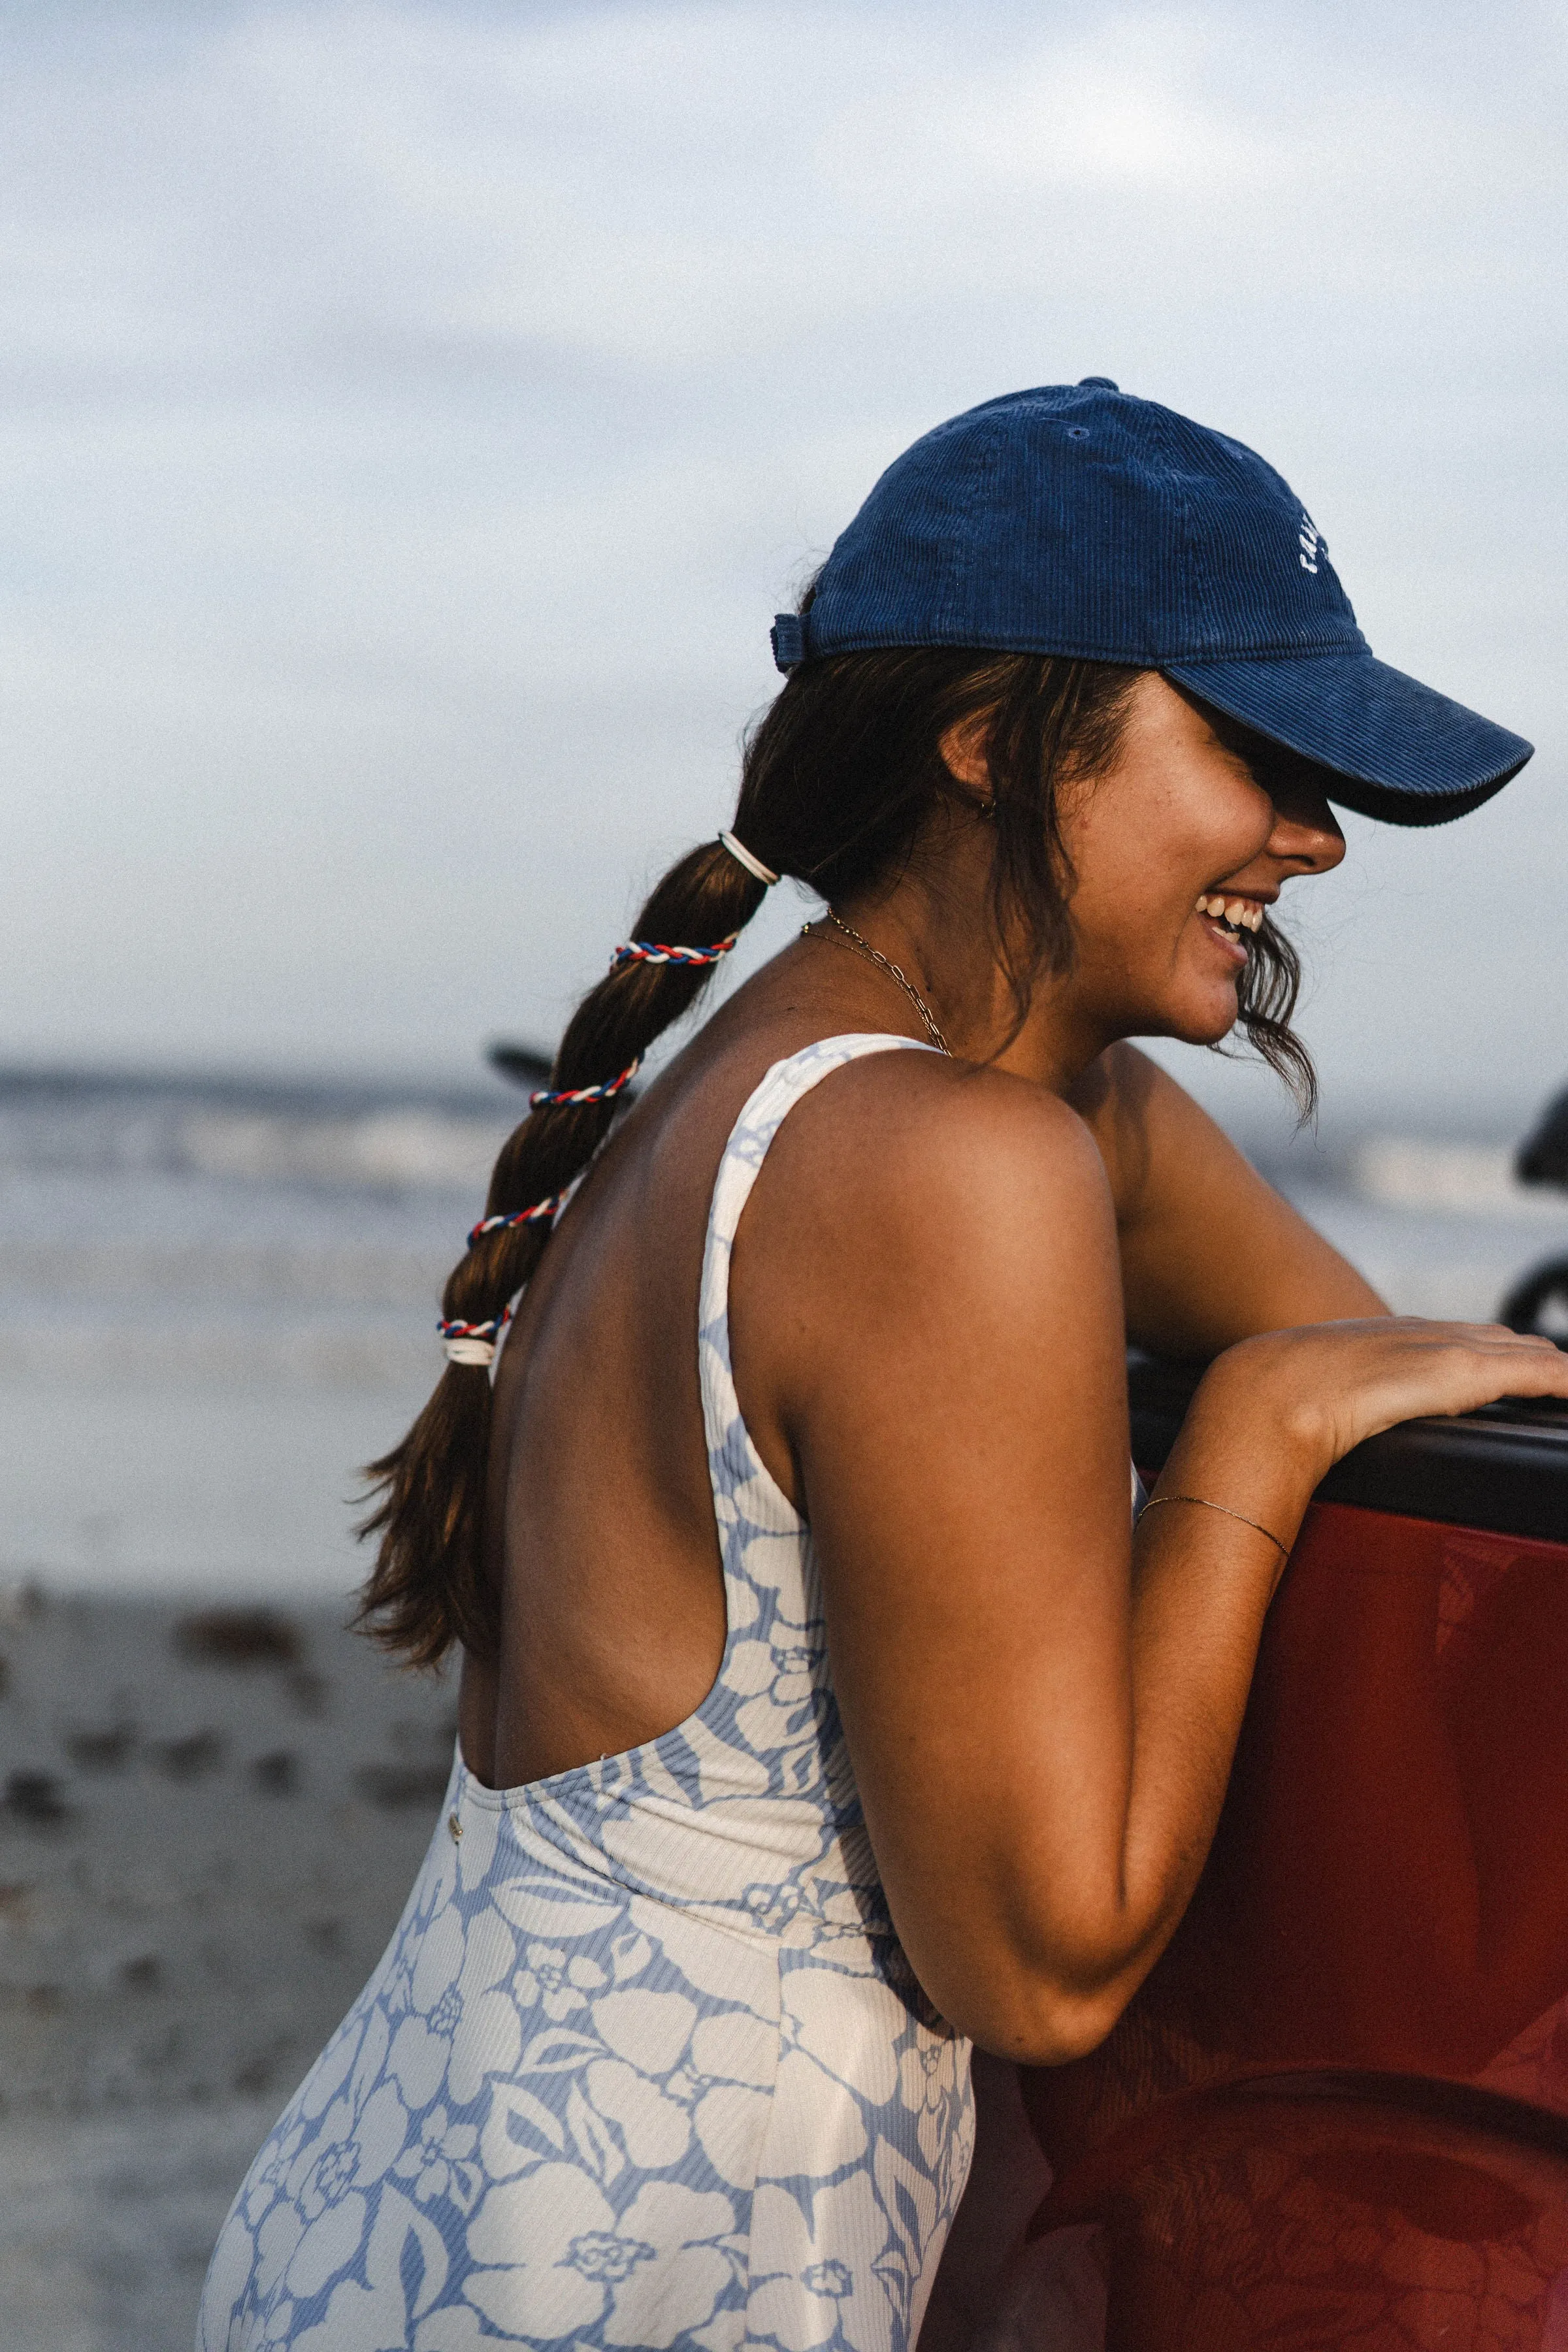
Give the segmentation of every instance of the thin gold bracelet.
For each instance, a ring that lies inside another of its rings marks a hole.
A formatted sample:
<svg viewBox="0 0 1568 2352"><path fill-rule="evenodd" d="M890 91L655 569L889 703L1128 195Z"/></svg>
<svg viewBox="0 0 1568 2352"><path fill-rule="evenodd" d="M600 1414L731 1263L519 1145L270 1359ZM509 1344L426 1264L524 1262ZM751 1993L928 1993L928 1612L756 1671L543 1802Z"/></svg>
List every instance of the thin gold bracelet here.
<svg viewBox="0 0 1568 2352"><path fill-rule="evenodd" d="M1203 1498L1185 1495L1167 1494L1152 1496L1144 1506L1144 1512L1163 1504L1182 1503L1212 1509L1236 1519L1262 1535L1278 1549L1282 1559L1289 1560L1290 1549L1263 1526L1229 1507Z"/></svg>

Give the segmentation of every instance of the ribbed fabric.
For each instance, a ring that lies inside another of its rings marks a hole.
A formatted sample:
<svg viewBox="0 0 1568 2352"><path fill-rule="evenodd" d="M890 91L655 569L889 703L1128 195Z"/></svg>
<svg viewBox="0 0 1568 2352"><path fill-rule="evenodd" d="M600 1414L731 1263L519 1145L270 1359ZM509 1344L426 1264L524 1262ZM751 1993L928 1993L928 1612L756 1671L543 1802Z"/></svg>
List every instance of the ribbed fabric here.
<svg viewBox="0 0 1568 2352"><path fill-rule="evenodd" d="M1038 387L987 402L927 433L888 468L830 552L808 614L774 622L779 665L872 647L942 646L1074 656L1160 670L1234 717L1333 772L1331 796L1388 821L1427 824L1460 814L1501 786L1531 755L1529 742L1373 659L1328 555L1327 543L1289 483L1247 446L1093 378L1079 385Z"/></svg>
<svg viewBox="0 0 1568 2352"><path fill-rule="evenodd" d="M1166 664L1164 674L1215 708L1335 772L1325 779L1331 798L1375 819L1406 825L1447 823L1479 805L1510 779L1531 754L1531 746L1394 668L1367 656L1328 654L1300 659L1280 656L1266 661Z"/></svg>
<svg viewBox="0 0 1568 2352"><path fill-rule="evenodd" d="M400 1925L377 1971L259 2153L219 2240L203 2300L198 2352L479 2352L500 2342L593 2352L616 2347L910 2352L968 2167L973 2137L968 2045L929 2012L893 1933L870 1851L829 1676L818 1577L808 1530L757 1455L734 1396L728 1324L730 1253L742 1212L778 1125L807 1090L858 1055L921 1046L900 1035L856 1034L819 1043L770 1070L742 1112L719 1170L705 1253L699 1323L701 1397L726 1593L728 1632L719 1679L688 1721L640 1748L522 1787L495 1792L455 1763L445 1812Z"/></svg>

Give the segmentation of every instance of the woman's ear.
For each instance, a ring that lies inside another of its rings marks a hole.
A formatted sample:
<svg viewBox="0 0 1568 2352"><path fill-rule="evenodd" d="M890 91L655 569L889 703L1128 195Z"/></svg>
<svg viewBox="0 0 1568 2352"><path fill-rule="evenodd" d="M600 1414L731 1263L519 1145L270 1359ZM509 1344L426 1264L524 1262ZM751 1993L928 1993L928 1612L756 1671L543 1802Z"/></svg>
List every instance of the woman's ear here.
<svg viewBox="0 0 1568 2352"><path fill-rule="evenodd" d="M941 756L954 782L963 788L962 795L980 816L989 816L994 813L994 795L988 761L989 713L980 712L955 722L938 739Z"/></svg>

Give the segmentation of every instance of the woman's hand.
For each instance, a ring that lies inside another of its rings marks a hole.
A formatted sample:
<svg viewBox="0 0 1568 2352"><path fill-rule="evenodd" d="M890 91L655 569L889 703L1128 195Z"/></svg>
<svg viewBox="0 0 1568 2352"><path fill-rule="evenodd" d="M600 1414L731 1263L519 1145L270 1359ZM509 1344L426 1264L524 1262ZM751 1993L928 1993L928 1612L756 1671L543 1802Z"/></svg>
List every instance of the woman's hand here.
<svg viewBox="0 0 1568 2352"><path fill-rule="evenodd" d="M1231 1348L1210 1367L1192 1409L1205 1425L1226 1426L1234 1442L1266 1434L1296 1465L1310 1491L1342 1456L1372 1435L1409 1419L1461 1414L1504 1397L1568 1398L1568 1357L1547 1339L1515 1334L1502 1326L1435 1321L1413 1318L1382 1318L1309 1326L1256 1336Z"/></svg>

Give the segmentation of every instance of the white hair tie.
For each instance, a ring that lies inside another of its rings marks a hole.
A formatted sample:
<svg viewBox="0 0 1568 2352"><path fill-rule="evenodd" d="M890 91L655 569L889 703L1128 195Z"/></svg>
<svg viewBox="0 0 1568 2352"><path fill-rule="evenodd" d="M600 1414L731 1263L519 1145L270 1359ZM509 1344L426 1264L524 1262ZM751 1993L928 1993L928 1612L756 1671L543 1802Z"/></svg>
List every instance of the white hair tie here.
<svg viewBox="0 0 1568 2352"><path fill-rule="evenodd" d="M777 883L781 877L763 863L731 832L721 831L716 838L746 870L765 886L770 887Z"/></svg>
<svg viewBox="0 0 1568 2352"><path fill-rule="evenodd" d="M446 1356L450 1362L460 1365L487 1368L493 1362L496 1351L496 1342L491 1339L468 1337L453 1337L444 1342Z"/></svg>

